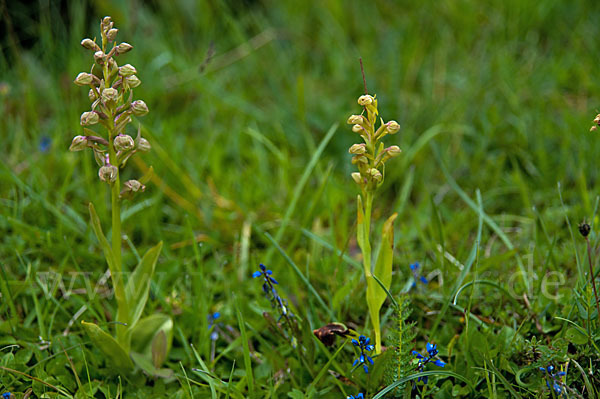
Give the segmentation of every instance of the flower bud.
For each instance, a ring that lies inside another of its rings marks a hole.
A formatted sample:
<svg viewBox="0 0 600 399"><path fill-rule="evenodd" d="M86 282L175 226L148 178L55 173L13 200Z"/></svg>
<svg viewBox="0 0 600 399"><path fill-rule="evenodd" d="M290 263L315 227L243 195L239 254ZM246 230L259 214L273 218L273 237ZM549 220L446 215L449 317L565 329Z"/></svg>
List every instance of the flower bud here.
<svg viewBox="0 0 600 399"><path fill-rule="evenodd" d="M115 39L117 35L118 31L119 30L115 28L111 28L107 33L107 38L109 42L113 42Z"/></svg>
<svg viewBox="0 0 600 399"><path fill-rule="evenodd" d="M130 88L134 88L140 85L141 83L141 82L137 76L133 75L125 78L125 80Z"/></svg>
<svg viewBox="0 0 600 399"><path fill-rule="evenodd" d="M397 133L400 129L400 125L395 121L394 122L393 120L386 123L386 129L389 134L393 134Z"/></svg>
<svg viewBox="0 0 600 399"><path fill-rule="evenodd" d="M91 50L97 51L100 50L100 47L92 40L88 38L86 38L81 41L81 45L85 48Z"/></svg>
<svg viewBox="0 0 600 399"><path fill-rule="evenodd" d="M598 128L598 126L594 125L590 128L590 132L593 132L597 130Z"/></svg>
<svg viewBox="0 0 600 399"><path fill-rule="evenodd" d="M96 91L94 89L90 89L88 93L88 97L90 101L95 101L97 98Z"/></svg>
<svg viewBox="0 0 600 399"><path fill-rule="evenodd" d="M149 111L147 106L144 101L140 100L136 100L131 104L131 108L134 115L137 116L142 116L146 115Z"/></svg>
<svg viewBox="0 0 600 399"><path fill-rule="evenodd" d="M386 149L387 153L390 156L388 157L393 157L397 156L401 153L401 149L398 146L394 145L395 146L391 146Z"/></svg>
<svg viewBox="0 0 600 399"><path fill-rule="evenodd" d="M360 125L358 124L356 124L352 126L352 131L356 133L362 133L364 132L364 128Z"/></svg>
<svg viewBox="0 0 600 399"><path fill-rule="evenodd" d="M107 163L107 164L101 167L98 174L100 179L108 183L112 183L117 180L118 172L118 168L113 165Z"/></svg>
<svg viewBox="0 0 600 399"><path fill-rule="evenodd" d="M358 104L362 106L365 106L370 105L374 102L374 98L370 95L363 95L358 98Z"/></svg>
<svg viewBox="0 0 600 399"><path fill-rule="evenodd" d="M105 27L106 27L111 24L112 20L110 16L105 16L102 21L102 26Z"/></svg>
<svg viewBox="0 0 600 399"><path fill-rule="evenodd" d="M146 187L138 181L136 180L128 180L123 184L123 188L121 192L120 191L120 196L121 198L132 199L134 194L138 192L144 192Z"/></svg>
<svg viewBox="0 0 600 399"><path fill-rule="evenodd" d="M359 144L355 144L350 147L349 152L350 154L361 155L359 154L364 154L366 151L366 145L363 143Z"/></svg>
<svg viewBox="0 0 600 399"><path fill-rule="evenodd" d="M136 74L137 72L136 68L129 64L127 64L120 67L119 68L119 75L124 77L128 77Z"/></svg>
<svg viewBox="0 0 600 399"><path fill-rule="evenodd" d="M92 112L85 112L81 114L80 120L80 124L83 126L87 126L97 124L99 121L99 116L96 112L90 111Z"/></svg>
<svg viewBox="0 0 600 399"><path fill-rule="evenodd" d="M136 151L137 150L141 152L146 152L150 151L151 147L150 143L144 138L140 137L136 147Z"/></svg>
<svg viewBox="0 0 600 399"><path fill-rule="evenodd" d="M104 65L105 59L105 53L101 50L94 52L94 58L96 63L100 65Z"/></svg>
<svg viewBox="0 0 600 399"><path fill-rule="evenodd" d="M118 98L118 92L116 89L112 88L109 87L104 89L101 94L102 100L105 104L111 102L116 103L116 102Z"/></svg>
<svg viewBox="0 0 600 399"><path fill-rule="evenodd" d="M121 42L117 47L117 53L119 54L123 54L128 52L134 47L129 44L125 42Z"/></svg>
<svg viewBox="0 0 600 399"><path fill-rule="evenodd" d="M361 184L363 183L363 179L360 173L359 172L355 172L351 174L351 175L353 179L357 184Z"/></svg>
<svg viewBox="0 0 600 399"><path fill-rule="evenodd" d="M378 182L379 182L382 180L382 176L381 172L377 169L375 168L371 168L369 171L369 173L374 180Z"/></svg>
<svg viewBox="0 0 600 399"><path fill-rule="evenodd" d="M598 114L593 121L594 123L599 124L600 124L600 114Z"/></svg>
<svg viewBox="0 0 600 399"><path fill-rule="evenodd" d="M88 146L88 141L86 136L83 136L79 135L74 137L71 144L69 148L69 151L80 151L86 149Z"/></svg>
<svg viewBox="0 0 600 399"><path fill-rule="evenodd" d="M92 75L88 73L82 72L80 73L79 73L74 81L75 84L79 86L83 86L91 84L93 80L93 75Z"/></svg>
<svg viewBox="0 0 600 399"><path fill-rule="evenodd" d="M117 151L124 151L129 150L134 148L135 144L133 139L130 135L120 134L115 137L114 142L114 146Z"/></svg>
<svg viewBox="0 0 600 399"><path fill-rule="evenodd" d="M348 124L353 124L351 125L357 124L359 124L363 123L363 119L362 115L352 115L348 118L347 123Z"/></svg>
<svg viewBox="0 0 600 399"><path fill-rule="evenodd" d="M362 155L355 155L352 159L352 164L357 164L361 163L364 164L368 164L368 158L365 156L361 154Z"/></svg>

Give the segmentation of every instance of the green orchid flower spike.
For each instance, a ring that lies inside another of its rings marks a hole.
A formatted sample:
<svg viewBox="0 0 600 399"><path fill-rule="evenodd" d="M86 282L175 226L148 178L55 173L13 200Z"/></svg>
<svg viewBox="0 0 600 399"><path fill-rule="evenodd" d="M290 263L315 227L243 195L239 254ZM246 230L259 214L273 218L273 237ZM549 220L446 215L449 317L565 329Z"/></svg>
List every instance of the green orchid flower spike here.
<svg viewBox="0 0 600 399"><path fill-rule="evenodd" d="M129 64L119 66L116 59L133 49L129 43L115 43L118 31L110 17L104 17L101 22L101 45L86 37L80 44L92 52L94 61L89 72L80 72L73 82L79 86L89 87L90 110L82 113L80 121L84 134L73 138L70 151L92 150L98 166L98 175L100 180L107 183L111 192L112 232L111 242L105 237L100 220L91 202L89 208L92 228L103 250L110 272L117 305L117 313L114 317L116 334L112 336L93 323L82 321L82 326L94 344L104 353L107 365L117 372L128 374L134 371L136 365L150 375L166 376L169 372L160 368L171 346L173 323L169 316L158 314L142 317L148 297L151 281L162 246L162 241L146 252L135 269L129 273L122 263L121 206L122 200L131 200L135 195L144 191L152 173L152 168L140 180L129 180L121 184L120 174L130 157L150 150L150 143L140 135L140 128L135 139L126 133L128 125L133 121L133 117L141 117L150 112L143 100L133 100L133 89L141 84L136 68Z"/></svg>
<svg viewBox="0 0 600 399"><path fill-rule="evenodd" d="M352 177L361 189L361 193L357 199L357 241L363 255L363 264L367 287L367 303L374 330L375 340L375 350L378 355L381 351L381 330L379 313L387 294L375 277L376 277L388 291L391 285L394 238L393 224L398 214L391 215L384 224L381 237L382 242L374 268L372 264L372 252L370 238L372 206L377 188L383 184L385 176L385 165L388 160L399 155L401 151L399 147L394 145L386 148L381 140L387 135L396 134L400 129L400 125L395 121L384 122L379 116L376 97L366 94L358 97L358 104L363 107L363 112L359 115L351 115L346 122L352 126L352 131L360 135L364 142L350 146L349 153L353 154L352 163L357 165L358 172L352 173ZM375 128L379 117L379 128Z"/></svg>

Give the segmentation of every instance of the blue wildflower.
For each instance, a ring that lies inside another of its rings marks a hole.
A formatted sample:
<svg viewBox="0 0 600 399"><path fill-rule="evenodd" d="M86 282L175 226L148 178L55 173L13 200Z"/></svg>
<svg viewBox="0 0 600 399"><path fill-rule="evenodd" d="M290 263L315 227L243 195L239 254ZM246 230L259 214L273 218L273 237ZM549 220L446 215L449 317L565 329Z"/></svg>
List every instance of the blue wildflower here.
<svg viewBox="0 0 600 399"><path fill-rule="evenodd" d="M545 368L543 367L538 368L545 374L546 384L549 389L553 389L559 395L565 395L566 397L566 392L563 387L564 383L561 381L562 377L566 375L566 373L562 371L554 373L554 368L551 364ZM550 384L552 381L552 385Z"/></svg>
<svg viewBox="0 0 600 399"><path fill-rule="evenodd" d="M39 148L40 152L45 153L47 153L50 149L52 142L51 138L48 136L42 136L39 141Z"/></svg>
<svg viewBox="0 0 600 399"><path fill-rule="evenodd" d="M353 362L353 367L358 365L362 365L365 373L369 373L367 362L373 365L374 363L373 359L365 353L365 351L369 352L373 350L374 346L370 342L370 338L364 336L360 334L358 342L356 339L352 339L352 343L359 348L361 352L359 357Z"/></svg>
<svg viewBox="0 0 600 399"><path fill-rule="evenodd" d="M356 396L352 395L347 396L347 398L345 399L364 399L364 395L362 393L358 393Z"/></svg>
<svg viewBox="0 0 600 399"><path fill-rule="evenodd" d="M16 397L10 392L6 392L2 394L2 399L13 399Z"/></svg>
<svg viewBox="0 0 600 399"><path fill-rule="evenodd" d="M412 288L416 287L417 283L417 281L419 281L425 285L427 285L428 281L424 276L420 275L418 270L420 267L419 261L414 263L410 264L410 268L413 274L414 279L412 284Z"/></svg>
<svg viewBox="0 0 600 399"><path fill-rule="evenodd" d="M214 321L221 317L219 312L216 312L208 315L207 318L209 322L208 328L209 330L213 327ZM211 332L210 338L212 341L216 341L218 339L219 335L217 331L216 331L217 326L215 324L215 331Z"/></svg>
<svg viewBox="0 0 600 399"><path fill-rule="evenodd" d="M265 294L270 301L273 308L278 308L280 315L280 319L284 316L294 316L288 312L287 303L284 299L280 297L274 285L280 284L272 276L272 271L266 268L266 266L262 264L259 264L260 270L256 271L252 274L252 277L255 278L262 276L264 281L262 287Z"/></svg>
<svg viewBox="0 0 600 399"><path fill-rule="evenodd" d="M437 349L437 345L427 342L426 346L427 356L425 356L418 352L413 350L412 353L416 358L418 362L417 369L419 372L423 372L426 364L430 362L439 367L445 367L446 363L438 359L434 359L439 352ZM417 382L423 381L426 385L428 381L428 376L423 377L419 377Z"/></svg>

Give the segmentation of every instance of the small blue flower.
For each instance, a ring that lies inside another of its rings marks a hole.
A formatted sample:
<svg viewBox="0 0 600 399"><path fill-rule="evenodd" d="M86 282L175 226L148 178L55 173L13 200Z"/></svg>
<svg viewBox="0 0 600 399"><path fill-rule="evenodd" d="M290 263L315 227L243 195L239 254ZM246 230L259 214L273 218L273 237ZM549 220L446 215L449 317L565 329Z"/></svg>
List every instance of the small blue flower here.
<svg viewBox="0 0 600 399"><path fill-rule="evenodd" d="M353 345L359 347L361 352L359 357L353 362L353 367L358 365L362 365L365 373L369 373L367 362L373 365L374 363L373 359L365 353L365 351L369 352L373 350L374 346L370 342L370 338L364 336L360 334L358 342L356 339L352 339Z"/></svg>
<svg viewBox="0 0 600 399"><path fill-rule="evenodd" d="M546 384L549 389L553 389L559 395L566 395L566 391L564 390L563 385L564 384L561 380L562 377L566 375L566 372L561 371L554 374L554 368L551 364L545 368L543 367L538 368L546 375Z"/></svg>
<svg viewBox="0 0 600 399"><path fill-rule="evenodd" d="M6 392L2 394L2 399L13 399L14 397L11 392Z"/></svg>
<svg viewBox="0 0 600 399"><path fill-rule="evenodd" d="M439 367L445 367L446 363L438 359L433 359L439 352L437 349L437 345L427 342L426 349L428 356L425 356L418 352L413 350L412 353L416 358L418 362L417 369L419 372L423 372L426 364L431 362L435 365ZM426 385L428 381L428 377L418 377L417 382L423 381Z"/></svg>
<svg viewBox="0 0 600 399"><path fill-rule="evenodd" d="M412 288L416 287L417 283L417 281L419 281L425 285L427 285L428 281L424 276L420 275L418 270L420 266L419 262L414 262L416 263L410 264L410 268L413 274L414 280L412 284Z"/></svg>
<svg viewBox="0 0 600 399"><path fill-rule="evenodd" d="M278 285L278 281L272 277L272 271L266 268L265 264L259 264L260 270L256 271L252 274L252 277L255 278L262 276L264 281L262 285L262 289L266 296L270 301L273 308L277 308L280 314L279 320L282 317L292 317L294 316L288 309L286 300L280 297L274 285Z"/></svg>
<svg viewBox="0 0 600 399"><path fill-rule="evenodd" d="M208 315L207 318L209 322L208 328L209 330L213 327L214 321L221 317L220 312L216 312ZM216 324L215 326L215 331L214 331L210 334L210 338L212 341L216 341L218 339L219 335L217 331L216 330Z"/></svg>
<svg viewBox="0 0 600 399"><path fill-rule="evenodd" d="M46 153L49 151L52 144L52 141L50 137L48 136L42 136L40 139L39 144L39 148L40 152L45 153Z"/></svg>
<svg viewBox="0 0 600 399"><path fill-rule="evenodd" d="M364 395L362 393L358 393L356 396L352 395L347 396L347 398L345 399L364 399Z"/></svg>

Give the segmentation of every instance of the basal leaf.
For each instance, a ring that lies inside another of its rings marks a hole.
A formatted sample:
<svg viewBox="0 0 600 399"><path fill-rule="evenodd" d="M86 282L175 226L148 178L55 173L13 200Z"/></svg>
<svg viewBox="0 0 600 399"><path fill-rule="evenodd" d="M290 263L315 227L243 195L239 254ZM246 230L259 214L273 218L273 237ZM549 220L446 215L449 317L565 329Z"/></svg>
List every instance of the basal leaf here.
<svg viewBox="0 0 600 399"><path fill-rule="evenodd" d="M364 212L363 208L362 199L359 194L357 197L357 242L360 248L364 251L364 247L366 236L365 238L364 221L365 217L364 216Z"/></svg>
<svg viewBox="0 0 600 399"><path fill-rule="evenodd" d="M113 275L116 273L115 266L115 260L113 252L110 244L103 233L100 221L94 207L93 202L89 202L89 210L92 228L101 246L110 270Z"/></svg>
<svg viewBox="0 0 600 399"><path fill-rule="evenodd" d="M161 242L146 252L138 265L128 280L126 287L126 296L130 314L128 320L130 326L134 326L141 316L147 300L149 292L152 277L154 272L155 266L163 244Z"/></svg>
<svg viewBox="0 0 600 399"><path fill-rule="evenodd" d="M93 323L89 323L82 321L82 325L93 344L101 350L106 357L106 362L109 369L114 369L119 372L127 374L133 371L134 367L133 363L121 345L111 336L102 330L100 327Z"/></svg>
<svg viewBox="0 0 600 399"><path fill-rule="evenodd" d="M163 331L166 338L166 353L168 353L171 346L173 334L173 322L170 317L164 314L157 313L141 319L133 327L128 329L127 334L128 338L131 342L131 350L151 357L152 343L154 338L159 332Z"/></svg>

